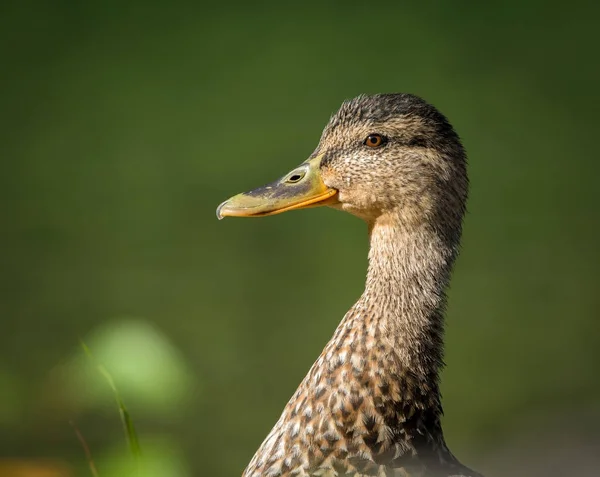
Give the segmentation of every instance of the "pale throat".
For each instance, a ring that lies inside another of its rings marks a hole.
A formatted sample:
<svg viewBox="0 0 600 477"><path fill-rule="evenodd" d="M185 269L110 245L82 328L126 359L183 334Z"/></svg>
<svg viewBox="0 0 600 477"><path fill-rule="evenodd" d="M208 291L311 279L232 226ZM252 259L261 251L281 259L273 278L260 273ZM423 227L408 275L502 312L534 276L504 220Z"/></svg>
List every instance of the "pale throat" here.
<svg viewBox="0 0 600 477"><path fill-rule="evenodd" d="M383 332L390 344L403 356L407 366L415 360L422 361L422 353L430 353L432 363L441 362L442 353L443 315L446 302L446 291L458 244L447 244L428 223L411 222L407 224L400 215L389 215L378 218L369 224L370 241L369 264L365 289L357 305L369 312L362 315Z"/></svg>

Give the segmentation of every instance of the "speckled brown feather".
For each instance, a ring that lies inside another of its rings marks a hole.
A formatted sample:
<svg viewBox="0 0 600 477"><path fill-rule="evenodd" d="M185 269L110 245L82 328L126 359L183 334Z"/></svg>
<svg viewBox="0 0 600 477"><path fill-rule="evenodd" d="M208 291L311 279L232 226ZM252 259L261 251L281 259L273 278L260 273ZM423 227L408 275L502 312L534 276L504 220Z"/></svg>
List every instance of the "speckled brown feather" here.
<svg viewBox="0 0 600 477"><path fill-rule="evenodd" d="M432 106L410 94L360 96L345 103L327 125L315 154L326 154L320 169L326 185L339 190L338 207L362 218L368 223L370 238L369 266L364 293L342 320L328 344L286 406L280 418L245 470L243 477L331 476L354 475L392 476L475 476L479 475L460 464L446 447L440 421L442 410L439 388L439 371L443 364L443 315L446 302L445 291L458 250L468 186L465 154L458 137L445 118ZM384 147L369 150L363 143L364 138L371 133L383 134L389 142Z"/></svg>

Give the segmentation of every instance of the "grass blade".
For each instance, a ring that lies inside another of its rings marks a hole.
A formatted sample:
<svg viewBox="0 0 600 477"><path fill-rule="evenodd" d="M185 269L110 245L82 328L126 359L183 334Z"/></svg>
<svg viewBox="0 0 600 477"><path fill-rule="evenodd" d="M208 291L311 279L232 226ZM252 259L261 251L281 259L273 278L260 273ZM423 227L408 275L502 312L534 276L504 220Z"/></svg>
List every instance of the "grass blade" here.
<svg viewBox="0 0 600 477"><path fill-rule="evenodd" d="M99 477L99 475L96 467L89 447L85 439L79 429L72 420L70 424L74 430L75 433L83 448L91 473L93 477Z"/></svg>
<svg viewBox="0 0 600 477"><path fill-rule="evenodd" d="M140 460L142 455L138 437L133 421L123 401L112 377L106 368L100 363L96 361L87 345L82 341L80 341L82 348L88 357L95 365L100 374L104 377L112 390L118 407L125 434L131 453L138 463L138 468L139 470Z"/></svg>

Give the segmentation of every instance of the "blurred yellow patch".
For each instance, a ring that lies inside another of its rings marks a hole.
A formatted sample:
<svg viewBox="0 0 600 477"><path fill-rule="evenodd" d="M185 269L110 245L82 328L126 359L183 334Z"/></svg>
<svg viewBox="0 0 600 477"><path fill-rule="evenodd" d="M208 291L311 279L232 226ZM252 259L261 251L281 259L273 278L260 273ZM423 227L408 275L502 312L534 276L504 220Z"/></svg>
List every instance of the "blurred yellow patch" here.
<svg viewBox="0 0 600 477"><path fill-rule="evenodd" d="M70 477L74 475L71 469L63 463L51 461L44 461L9 459L4 459L0 461L0 477Z"/></svg>

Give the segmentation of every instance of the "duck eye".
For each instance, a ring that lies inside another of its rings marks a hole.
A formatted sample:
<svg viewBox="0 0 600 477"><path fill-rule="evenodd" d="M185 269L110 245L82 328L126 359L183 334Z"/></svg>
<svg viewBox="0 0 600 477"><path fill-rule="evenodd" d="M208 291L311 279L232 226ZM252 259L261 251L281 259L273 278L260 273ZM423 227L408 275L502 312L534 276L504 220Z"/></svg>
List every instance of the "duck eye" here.
<svg viewBox="0 0 600 477"><path fill-rule="evenodd" d="M386 140L385 139L384 137L379 134L369 134L363 143L365 145L373 148L378 147L384 144Z"/></svg>

